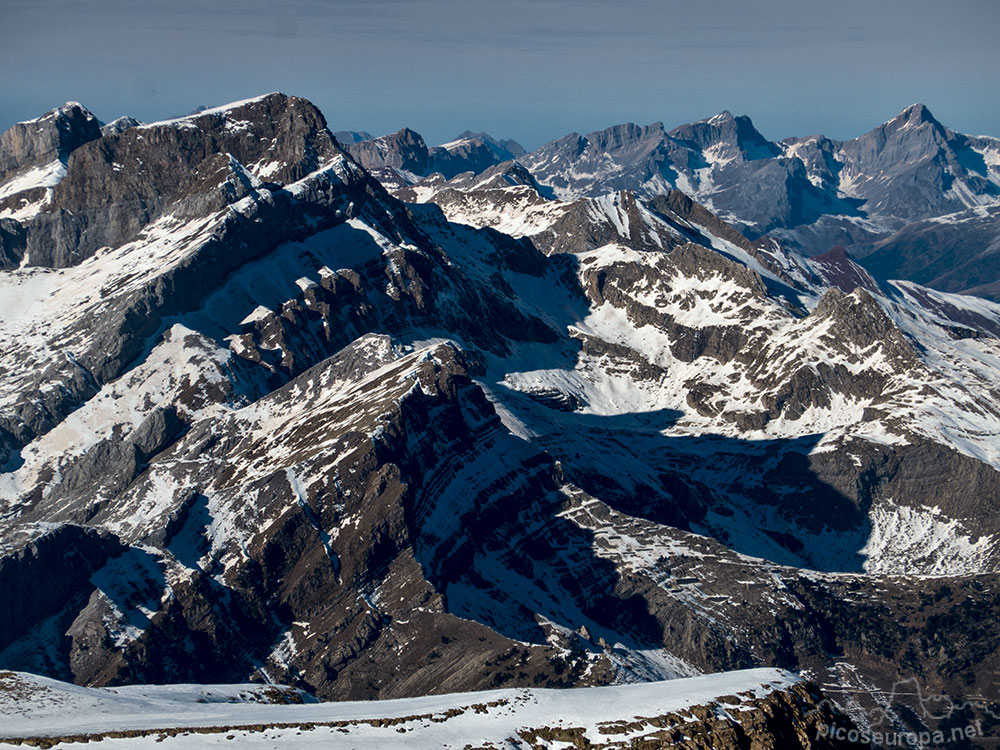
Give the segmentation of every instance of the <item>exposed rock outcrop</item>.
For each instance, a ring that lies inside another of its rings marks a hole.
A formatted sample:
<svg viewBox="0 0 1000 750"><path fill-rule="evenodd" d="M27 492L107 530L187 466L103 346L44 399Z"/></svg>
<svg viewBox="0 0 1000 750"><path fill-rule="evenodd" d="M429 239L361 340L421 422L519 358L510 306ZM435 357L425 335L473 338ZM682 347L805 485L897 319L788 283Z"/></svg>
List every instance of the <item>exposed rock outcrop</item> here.
<svg viewBox="0 0 1000 750"><path fill-rule="evenodd" d="M17 174L33 167L44 167L55 161L65 161L73 151L87 142L100 138L101 132L99 121L88 111L77 102L70 102L34 120L18 123L0 135L0 181L6 181Z"/></svg>

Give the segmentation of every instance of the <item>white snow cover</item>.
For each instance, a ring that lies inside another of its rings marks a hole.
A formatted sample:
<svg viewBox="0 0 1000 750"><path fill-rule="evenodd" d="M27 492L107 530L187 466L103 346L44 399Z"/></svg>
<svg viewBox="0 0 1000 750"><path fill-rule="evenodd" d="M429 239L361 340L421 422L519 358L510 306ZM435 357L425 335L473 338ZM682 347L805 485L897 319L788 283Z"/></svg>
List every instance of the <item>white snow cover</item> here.
<svg viewBox="0 0 1000 750"><path fill-rule="evenodd" d="M865 571L874 574L909 574L914 572L914 561L920 561L922 571L934 575L959 575L982 566L983 562L996 547L995 535L980 537L974 540L964 531L960 522L943 516L939 508L910 508L888 501L871 509L869 513L872 528L868 543L859 553L866 556Z"/></svg>
<svg viewBox="0 0 1000 750"><path fill-rule="evenodd" d="M204 686L139 686L103 689L84 688L24 673L0 673L0 684L17 689L0 692L0 738L33 737L131 730L207 727L231 727L256 724L292 724L291 728L276 728L258 732L234 729L212 734L195 733L165 738L158 734L102 741L101 746L129 748L232 746L231 737L242 747L386 748L393 747L440 749L505 742L523 728L582 727L591 741L627 740L637 732L630 728L611 735L598 731L601 725L658 716L750 690L756 698L795 685L799 677L777 669L752 669L669 681L619 686L560 690L522 688L371 702L317 703L298 705L264 705L253 701L263 692L260 685ZM300 724L350 722L347 726L300 729ZM379 719L413 718L387 726L371 726ZM739 707L719 708L738 719Z"/></svg>
<svg viewBox="0 0 1000 750"><path fill-rule="evenodd" d="M225 218L225 212L203 219L184 221L172 216L166 216L149 225L134 241L115 249L102 250L78 265L64 269L23 268L0 274L0 366L5 372L6 387L0 395L0 411L19 397L18 383L33 376L48 363L68 357L81 345L80 334L72 335L68 332L82 316L89 313L98 321L110 291L122 294L139 288L151 278L184 261L194 248L204 243Z"/></svg>
<svg viewBox="0 0 1000 750"><path fill-rule="evenodd" d="M149 129L165 125L182 125L196 118L208 115L225 114L234 109L262 100L279 92L271 92L264 94L246 99L232 102L216 107L207 109L184 116L145 124L136 127L144 129Z"/></svg>
<svg viewBox="0 0 1000 750"><path fill-rule="evenodd" d="M66 164L62 161L57 159L45 165L33 167L0 185L0 200L27 190L43 187L54 187L66 174Z"/></svg>

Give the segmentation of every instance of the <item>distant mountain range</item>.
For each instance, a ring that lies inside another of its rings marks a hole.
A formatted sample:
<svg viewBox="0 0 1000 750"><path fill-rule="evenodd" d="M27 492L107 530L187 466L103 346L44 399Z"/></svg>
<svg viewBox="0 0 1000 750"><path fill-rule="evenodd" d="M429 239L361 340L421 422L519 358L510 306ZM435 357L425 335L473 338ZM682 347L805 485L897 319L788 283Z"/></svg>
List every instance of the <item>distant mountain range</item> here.
<svg viewBox="0 0 1000 750"><path fill-rule="evenodd" d="M381 138L337 137L308 100L275 93L163 122L100 121L73 102L0 135L0 667L93 687L141 683L283 683L323 700L387 699L486 689L603 686L765 667L804 672L825 691L793 681L750 701L743 676L702 683L736 685L740 696L706 692L696 722L677 716L641 733L693 723L739 747L845 747L804 733L835 700L860 726L911 731L994 723L1000 691L1000 304L884 277L915 252L914 272L958 279L960 249L940 250L939 238L979 244L994 227L998 142L953 134L916 106L857 141L766 141L747 120L725 114L673 130L625 126L556 141L530 153L478 133L432 148L410 130ZM89 706L96 694L0 671L0 690L57 691ZM529 711L538 744L576 741ZM715 710L744 714L755 739L743 742ZM626 698L601 718L638 722ZM355 736L385 740L366 723ZM164 711L162 689L147 701Z"/></svg>
<svg viewBox="0 0 1000 750"><path fill-rule="evenodd" d="M746 116L735 117L728 112L667 131L661 122L642 127L627 123L585 135L573 133L521 155L482 134L441 147L448 155L436 162L425 155L429 151L411 130L346 145L349 152L394 190L438 171L447 179L466 171L477 174L506 159L516 159L549 194L564 199L595 197L610 191L629 190L652 196L674 188L684 192L739 229L748 239L777 238L787 247L815 256L841 246L878 277L909 279L937 289L1000 299L1000 138L962 135L941 125L922 104L911 105L894 118L852 141L836 141L820 136L767 141Z"/></svg>

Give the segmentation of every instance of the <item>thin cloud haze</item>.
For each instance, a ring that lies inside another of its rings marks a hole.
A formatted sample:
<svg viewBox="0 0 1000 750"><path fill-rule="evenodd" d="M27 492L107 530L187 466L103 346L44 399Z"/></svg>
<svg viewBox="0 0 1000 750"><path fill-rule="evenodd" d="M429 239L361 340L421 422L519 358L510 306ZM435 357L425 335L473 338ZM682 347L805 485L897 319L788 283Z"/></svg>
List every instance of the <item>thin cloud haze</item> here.
<svg viewBox="0 0 1000 750"><path fill-rule="evenodd" d="M520 139L529 147L571 131L583 132L624 121L664 122L668 127L726 110L749 114L766 136L776 138L820 132L845 139L861 133L915 101L924 101L944 123L960 130L1000 135L995 93L1000 87L1000 4L987 0L969 0L946 6L927 0L889 0L875 4L849 0L834 5L786 1L678 3L521 0L501 4L436 0L318 1L215 3L103 0L88 3L10 0L4 3L0 64L5 72L6 95L0 105L0 128L44 112L68 99L80 100L104 120L128 113L147 121L276 89L305 96L322 108L333 128L389 132L406 124L438 143L467 128Z"/></svg>

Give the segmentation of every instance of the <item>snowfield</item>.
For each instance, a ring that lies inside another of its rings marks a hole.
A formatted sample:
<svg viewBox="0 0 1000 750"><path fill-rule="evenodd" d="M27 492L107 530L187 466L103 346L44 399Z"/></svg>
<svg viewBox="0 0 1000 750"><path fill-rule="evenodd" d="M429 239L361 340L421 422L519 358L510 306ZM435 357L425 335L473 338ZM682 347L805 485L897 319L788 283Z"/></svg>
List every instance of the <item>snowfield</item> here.
<svg viewBox="0 0 1000 750"><path fill-rule="evenodd" d="M141 686L99 689L80 687L25 673L0 672L0 739L129 733L140 736L104 738L100 747L157 748L164 742L174 748L231 747L234 739L240 747L409 748L459 748L491 742L507 746L524 729L581 727L590 741L609 740L608 726L636 721L649 732L643 719L717 702L716 713L738 718L740 709L733 697L760 698L798 683L798 676L778 669L753 669L667 681L620 686L560 690L522 688L382 701L277 705L265 703L280 690L259 685L202 686L198 685ZM634 725L613 734L615 740L625 741L644 732ZM297 692L284 687L281 694L295 699ZM192 733L158 731L200 729ZM55 747L71 747L74 743L64 742Z"/></svg>

